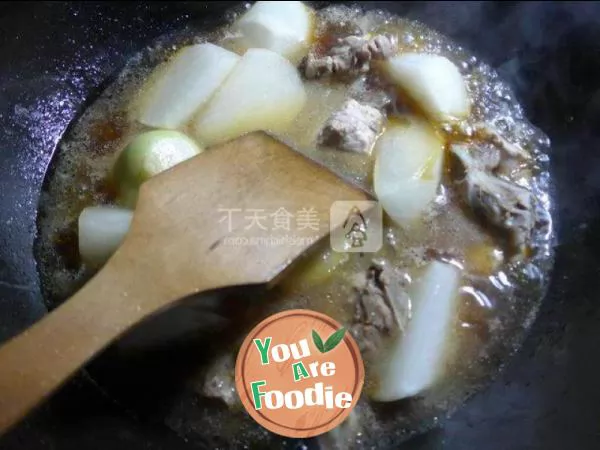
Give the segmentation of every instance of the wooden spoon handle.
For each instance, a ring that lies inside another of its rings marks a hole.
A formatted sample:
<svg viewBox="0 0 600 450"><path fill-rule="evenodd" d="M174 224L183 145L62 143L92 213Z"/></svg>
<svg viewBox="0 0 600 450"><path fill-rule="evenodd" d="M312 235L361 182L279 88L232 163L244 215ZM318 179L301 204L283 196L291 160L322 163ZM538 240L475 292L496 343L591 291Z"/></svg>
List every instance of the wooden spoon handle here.
<svg viewBox="0 0 600 450"><path fill-rule="evenodd" d="M117 252L107 265L74 296L44 318L0 348L0 435L12 426L60 386L81 367L131 326L156 310L153 306L163 304L160 300L169 293L156 289L156 285L142 278L140 282L135 282L136 275L140 276L144 268L132 263L125 252Z"/></svg>

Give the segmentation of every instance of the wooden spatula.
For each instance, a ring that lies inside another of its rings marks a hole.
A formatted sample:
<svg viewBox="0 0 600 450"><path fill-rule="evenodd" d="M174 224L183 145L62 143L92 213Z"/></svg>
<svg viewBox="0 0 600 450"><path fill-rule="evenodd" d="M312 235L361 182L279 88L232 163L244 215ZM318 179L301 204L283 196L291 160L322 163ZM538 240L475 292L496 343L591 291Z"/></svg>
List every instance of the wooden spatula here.
<svg viewBox="0 0 600 450"><path fill-rule="evenodd" d="M122 245L97 275L69 300L44 318L0 348L0 432L9 428L57 388L79 368L134 324L188 295L221 287L269 282L312 243L328 234L331 226L338 227L340 223L330 223L330 207L335 200L368 201L366 193L344 183L336 176L263 133L254 133L199 155L146 182L142 187L130 230Z"/></svg>

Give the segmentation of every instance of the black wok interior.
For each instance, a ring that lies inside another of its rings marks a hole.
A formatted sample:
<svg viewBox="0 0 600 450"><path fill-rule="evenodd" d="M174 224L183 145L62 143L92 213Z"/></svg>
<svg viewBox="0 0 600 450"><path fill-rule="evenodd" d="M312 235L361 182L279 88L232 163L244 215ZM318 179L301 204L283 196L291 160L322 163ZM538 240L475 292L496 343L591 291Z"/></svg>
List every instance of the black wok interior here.
<svg viewBox="0 0 600 450"><path fill-rule="evenodd" d="M569 447L583 450L599 448L598 420L600 416L600 364L595 358L600 342L600 307L596 304L600 282L600 161L597 151L600 141L600 50L600 3L460 2L368 2L368 8L384 8L421 21L456 40L493 65L512 86L532 121L552 138L552 170L555 182L555 216L558 226L557 259L550 291L524 346L490 388L476 395L468 404L437 428L402 445L402 449L563 449ZM192 23L215 27L224 21L224 12L239 2L154 2L146 3L90 2L70 3L7 2L0 4L0 201L0 340L6 340L45 314L32 248L36 229L36 208L46 169L56 146L69 123L135 53L157 37ZM32 416L0 441L2 449L186 449L203 448L201 442L185 442L166 427L146 418L122 399L101 388L83 371ZM130 377L130 390L143 393L143 380Z"/></svg>

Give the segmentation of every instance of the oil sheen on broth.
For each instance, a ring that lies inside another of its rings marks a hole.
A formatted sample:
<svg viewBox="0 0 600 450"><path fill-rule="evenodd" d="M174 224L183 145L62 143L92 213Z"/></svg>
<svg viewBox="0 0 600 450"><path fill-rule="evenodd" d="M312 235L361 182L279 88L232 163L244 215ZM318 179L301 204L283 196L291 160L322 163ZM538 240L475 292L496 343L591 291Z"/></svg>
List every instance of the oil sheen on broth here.
<svg viewBox="0 0 600 450"><path fill-rule="evenodd" d="M368 376L361 401L349 420L333 433L319 438L321 445L343 448L385 448L439 421L489 380L520 343L536 313L544 293L552 260L552 234L547 164L548 138L528 122L512 93L491 68L453 42L418 23L380 11L365 12L356 7L334 6L317 12L315 30L323 42L334 32L350 34L357 23L373 35L385 32L397 35L399 52L420 52L444 55L458 67L464 79L473 105L466 127L483 122L491 124L509 141L533 155L520 182L529 187L536 197L535 213L537 220L531 238L532 250L523 261L509 260L504 237L469 214L457 192L449 153L446 148L443 179L431 208L417 227L400 227L386 216L384 246L377 254L336 254L321 243L289 270L277 286L264 295L259 316L243 326L245 331L267 314L291 308L308 308L326 313L346 325L353 322L352 281L357 274L366 272L374 260L405 270L411 278L417 278L432 255L457 262L464 267L458 297L458 309L446 351L442 379L423 394L397 402L379 403L368 400L367 393L378 384L377 376ZM127 108L153 68L180 47L194 43L211 42L236 51L236 35L226 27L210 34L192 28L164 38L134 58L106 91L81 115L60 144L41 199L36 252L46 298L51 308L67 298L89 278L94 271L81 263L77 248L77 219L84 206L115 203L115 189L106 178L118 152L144 125L128 120ZM324 121L363 86L364 74L346 83L323 78L305 81L307 103L290 127L276 136L313 159L334 168L368 189L372 189L373 157L317 146L317 136ZM238 409L213 402L203 403L201 388L191 393L200 398L195 418L174 418L176 412L167 415L166 422L183 436L210 435L217 446L270 446L277 438L259 429ZM394 110L388 117L407 112L422 117L420 109L394 91ZM433 123L446 140L447 148L460 133ZM231 339L231 354L235 356L235 346L243 336L242 332ZM245 9L231 15L233 22Z"/></svg>

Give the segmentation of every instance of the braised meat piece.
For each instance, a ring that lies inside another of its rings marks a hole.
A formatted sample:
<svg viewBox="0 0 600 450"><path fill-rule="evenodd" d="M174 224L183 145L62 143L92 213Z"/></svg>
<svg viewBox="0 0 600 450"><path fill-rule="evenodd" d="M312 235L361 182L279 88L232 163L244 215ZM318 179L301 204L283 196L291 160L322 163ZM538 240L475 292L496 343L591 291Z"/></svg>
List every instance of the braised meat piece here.
<svg viewBox="0 0 600 450"><path fill-rule="evenodd" d="M356 339L361 350L366 355L373 355L381 345L385 339L405 330L407 324L410 318L411 305L409 297L406 292L407 280L403 273L378 262L373 262L366 272L357 274L354 278L352 300L355 305L354 321L351 327L350 331Z"/></svg>
<svg viewBox="0 0 600 450"><path fill-rule="evenodd" d="M307 56L303 64L305 78L314 79L335 74L354 75L369 72L371 60L385 59L395 54L398 48L397 37L385 34L381 34L369 39L365 36L350 36L338 39L336 44L324 55L320 56L311 51Z"/></svg>
<svg viewBox="0 0 600 450"><path fill-rule="evenodd" d="M334 147L342 150L359 153L370 153L373 146L382 129L385 118L383 114L377 109L371 106L361 104L354 99L350 99L343 105L341 109L333 113L326 122L318 137L318 144Z"/></svg>
<svg viewBox="0 0 600 450"><path fill-rule="evenodd" d="M459 182L462 187L465 200L474 211L480 213L490 224L507 232L509 236L512 252L516 255L522 255L526 253L535 221L533 210L533 194L527 189L517 184L497 176L490 171L489 162L475 157L466 145L455 144L451 148L452 153L459 159L465 169L465 179Z"/></svg>

